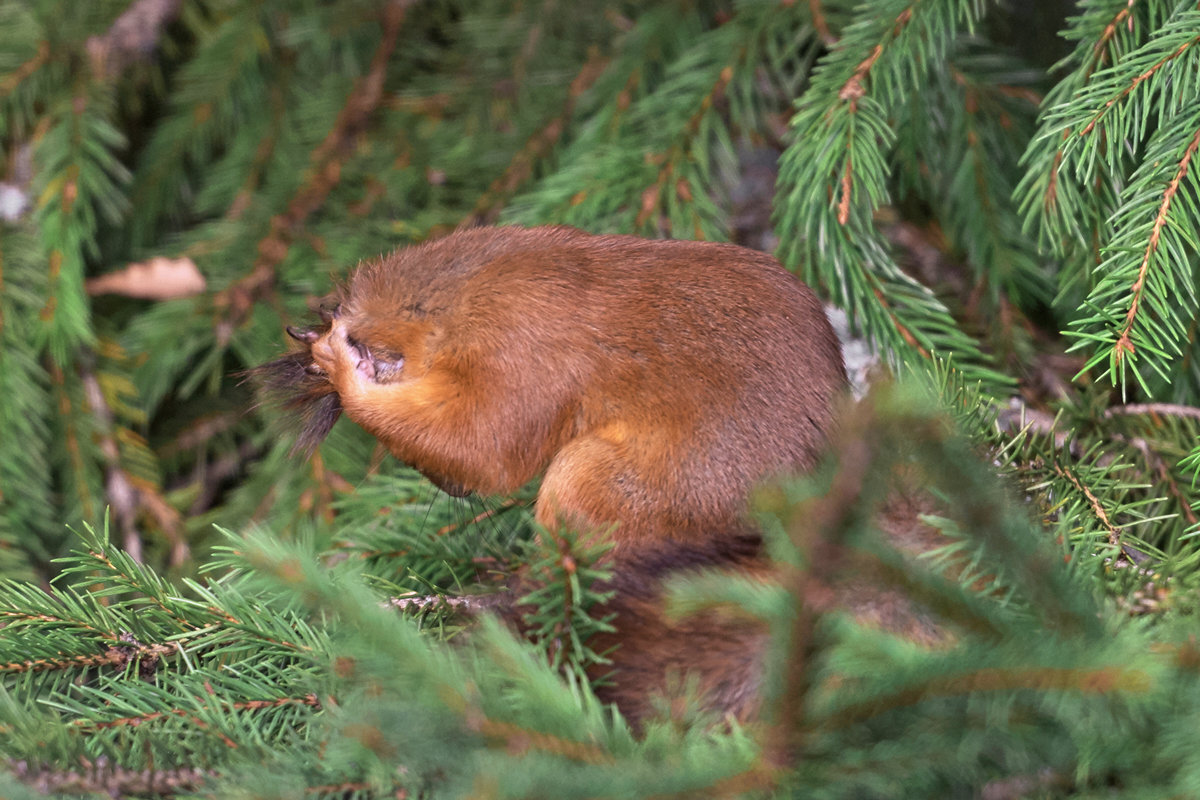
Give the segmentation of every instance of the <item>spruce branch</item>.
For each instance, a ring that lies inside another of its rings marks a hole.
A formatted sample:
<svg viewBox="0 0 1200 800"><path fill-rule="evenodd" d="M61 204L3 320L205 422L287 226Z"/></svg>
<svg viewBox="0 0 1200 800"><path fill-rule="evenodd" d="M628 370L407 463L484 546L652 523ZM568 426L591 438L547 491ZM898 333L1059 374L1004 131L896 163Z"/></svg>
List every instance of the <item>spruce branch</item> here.
<svg viewBox="0 0 1200 800"><path fill-rule="evenodd" d="M901 707L915 705L933 698L989 692L1011 692L1021 690L1035 690L1039 692L1067 691L1098 694L1143 693L1150 688L1152 679L1144 669L1110 665L1093 669L1041 667L984 668L956 675L936 676L915 686L908 687L889 697L878 697L839 709L823 723L835 728L851 725Z"/></svg>
<svg viewBox="0 0 1200 800"><path fill-rule="evenodd" d="M606 543L597 544L568 531L543 531L535 541L533 554L529 559L529 574L541 584L520 599L518 603L526 609L522 616L531 641L546 649L555 668L574 673L582 681L587 681L587 669L609 663L604 653L598 653L589 646L589 639L598 632L613 632L612 615L596 616L594 609L612 597L612 591L603 588L612 573L602 560L610 545Z"/></svg>
<svg viewBox="0 0 1200 800"><path fill-rule="evenodd" d="M831 52L821 60L790 124L794 139L782 156L775 224L781 235L780 254L785 263L800 266L808 282L823 285L859 326L899 362L912 355L920 362L936 352L956 353L960 367L970 367L978 375L994 381L998 376L983 366L978 344L960 330L943 305L928 289L900 271L872 219L875 210L888 202L889 154L896 136L888 117L907 100L925 70L944 68L944 56L961 23L971 27L983 8L978 3L949 1L921 4L894 2L861 11Z"/></svg>
<svg viewBox="0 0 1200 800"><path fill-rule="evenodd" d="M129 175L115 152L125 147L125 139L111 120L113 99L110 91L92 84L69 98L62 98L51 126L35 148L35 160L39 166L38 202L35 213L48 264L44 304L39 314L42 325L35 339L61 367L68 365L76 347L93 345L95 340L84 283L85 262L90 250L95 250L94 237L102 215L111 222L121 218L127 206L121 187Z"/></svg>
<svg viewBox="0 0 1200 800"><path fill-rule="evenodd" d="M954 250L963 254L974 279L973 286L955 286L955 293L981 315L1009 302L1031 312L1049 303L1054 293L1051 274L1021 226L1021 221L1011 197L1020 155L1030 134L1040 97L1030 88L1037 74L979 42L956 43L949 53L945 69L933 71L919 100L908 104L896 126L898 135L894 157L902 194L913 192L931 206L939 229ZM995 337L1001 341L1013 337L1013 327ZM963 283L964 279L952 276L945 280Z"/></svg>
<svg viewBox="0 0 1200 800"><path fill-rule="evenodd" d="M179 646L175 644L166 645L162 644L144 645L125 632L118 637L119 644L109 645L103 652L53 656L28 659L0 664L0 672L14 674L45 671L67 671L91 667L108 667L118 673L124 672L132 664L136 665L138 674L144 678L152 677L160 658L179 653ZM11 623L29 622L44 623L48 622L57 623L63 621L44 614L33 616L15 614L5 608L0 613Z"/></svg>
<svg viewBox="0 0 1200 800"><path fill-rule="evenodd" d="M1074 68L1048 93L1037 133L1025 154L1026 173L1016 192L1028 226L1036 226L1041 240L1059 254L1079 252L1066 285L1086 282L1084 271L1097 263L1091 252L1106 245L1114 230L1108 221L1131 158L1138 159L1147 137L1157 127L1148 117L1153 112L1161 122L1187 109L1181 98L1189 92L1187 76L1196 59L1196 12L1159 2L1140 3L1135 6L1114 1L1092 5L1074 20L1069 35L1080 43L1066 63Z"/></svg>
<svg viewBox="0 0 1200 800"><path fill-rule="evenodd" d="M777 38L807 53L817 48L803 10L785 5L747 5L717 28L696 30L696 42L680 42L678 16L658 10L641 16L623 51L589 95L604 101L558 158L564 165L514 200L502 219L526 223L558 221L583 227L720 240L729 238L723 177L737 160L735 136L768 126L770 100L760 89L762 69L773 68L771 43ZM636 51L655 55L661 63L652 64L628 56ZM730 126L730 115L737 115L738 127ZM657 81L649 78L659 71L664 72Z"/></svg>
<svg viewBox="0 0 1200 800"><path fill-rule="evenodd" d="M1084 369L1106 366L1102 374L1124 389L1132 376L1147 393L1152 392L1142 365L1167 383L1171 380L1170 362L1183 354L1188 331L1198 309L1193 276L1198 246L1188 229L1200 223L1195 198L1200 195L1200 182L1191 163L1200 145L1200 115L1183 113L1158 130L1147 145L1146 159L1134 172L1113 217L1115 236L1106 247L1104 260L1098 268L1100 277L1087 302L1090 313L1073 322L1074 350L1086 347L1094 350Z"/></svg>
<svg viewBox="0 0 1200 800"><path fill-rule="evenodd" d="M59 411L58 423L62 428L61 433L66 452L65 472L69 483L69 491L73 493L73 505L85 520L97 520L101 507L101 495L99 476L94 469L97 459L92 458L89 415L75 411L83 405L74 396L67 382L67 376L57 364L51 364L49 370L50 380L55 401Z"/></svg>
<svg viewBox="0 0 1200 800"><path fill-rule="evenodd" d="M128 237L134 246L148 246L164 217L179 215L182 199L192 193L191 168L205 163L210 151L227 144L242 121L239 108L270 108L260 98L264 54L260 45L270 37L256 8L238 4L229 15L214 26L192 25L192 32L200 39L195 53L175 77L176 83L169 100L169 110L140 153L130 192L133 209Z"/></svg>
<svg viewBox="0 0 1200 800"><path fill-rule="evenodd" d="M45 556L47 545L60 535L49 511L55 504L54 457L51 450L53 424L50 379L32 342L32 331L38 323L41 296L37 290L44 266L38 242L27 230L8 230L0 239L0 395L6 399L0 405L0 428L6 432L0 439L0 569L6 577L30 577L29 555Z"/></svg>

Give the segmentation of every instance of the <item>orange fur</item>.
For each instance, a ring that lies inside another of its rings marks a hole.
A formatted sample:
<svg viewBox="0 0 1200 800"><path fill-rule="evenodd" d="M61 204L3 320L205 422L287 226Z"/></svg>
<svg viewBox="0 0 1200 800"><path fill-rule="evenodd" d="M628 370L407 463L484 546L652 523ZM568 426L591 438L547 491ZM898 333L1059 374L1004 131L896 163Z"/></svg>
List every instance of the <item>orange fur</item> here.
<svg viewBox="0 0 1200 800"><path fill-rule="evenodd" d="M729 245L589 235L569 228L484 228L460 232L362 266L349 282L332 325L312 346L313 361L329 378L347 415L383 442L395 455L443 484L485 494L509 492L545 471L537 516L550 528L565 520L588 528L615 527L616 545L663 540L693 541L742 525L748 490L767 475L810 468L815 462L845 380L838 345L814 295L767 255ZM405 360L398 374L382 382L362 373L363 350Z"/></svg>

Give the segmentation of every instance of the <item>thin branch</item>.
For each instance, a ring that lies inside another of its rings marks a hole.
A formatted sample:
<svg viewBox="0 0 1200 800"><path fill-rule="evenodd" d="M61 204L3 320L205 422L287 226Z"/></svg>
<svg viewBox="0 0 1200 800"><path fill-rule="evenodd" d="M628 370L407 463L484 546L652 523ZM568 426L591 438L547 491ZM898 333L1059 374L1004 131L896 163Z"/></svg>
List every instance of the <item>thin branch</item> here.
<svg viewBox="0 0 1200 800"><path fill-rule="evenodd" d="M1107 531L1109 543L1116 547L1121 549L1121 542L1122 530L1111 522L1106 510L1094 493L1075 476L1073 472L1054 462L1053 467L1056 474L1066 480L1087 498L1095 516Z"/></svg>
<svg viewBox="0 0 1200 800"><path fill-rule="evenodd" d="M128 474L121 465L120 450L113 433L115 424L113 415L90 363L90 354L85 354L79 369L82 386L92 416L96 421L96 432L97 444L105 463L105 494L114 517L123 535L122 547L137 562L143 561L143 541L135 523L139 502L138 491L132 484Z"/></svg>
<svg viewBox="0 0 1200 800"><path fill-rule="evenodd" d="M1120 10L1108 24L1093 46L1092 60L1083 73L1085 82L1091 75L1097 66L1103 64L1109 54L1107 48L1122 23L1127 21L1131 31L1133 21L1131 14L1135 0L1131 0L1128 4Z"/></svg>
<svg viewBox="0 0 1200 800"><path fill-rule="evenodd" d="M879 697L853 704L833 713L823 724L829 729L837 729L878 716L889 710L911 706L930 698L972 695L990 692L1008 692L1026 690L1041 692L1070 692L1084 694L1144 693L1152 686L1152 679L1144 670L1116 665L1109 665L1092 668L1031 666L1025 667L988 667L956 675L941 676L896 692L889 697Z"/></svg>
<svg viewBox="0 0 1200 800"><path fill-rule="evenodd" d="M505 170L479 198L468 220L480 224L489 224L494 222L505 202L532 174L535 163L546 155L561 138L578 100L596 81L608 65L609 59L593 52L570 83L567 98L561 113L549 121L530 137Z"/></svg>
<svg viewBox="0 0 1200 800"><path fill-rule="evenodd" d="M81 771L58 770L45 765L31 765L28 761L7 759L4 766L24 783L45 794L95 794L116 797L147 796L166 796L198 790L210 779L217 776L215 772L192 768L131 770L112 764L103 756L92 762L84 761Z"/></svg>
<svg viewBox="0 0 1200 800"><path fill-rule="evenodd" d="M151 721L173 717L187 719L203 729L211 729L210 725L196 716L193 710L175 708L107 720L75 719L69 723L70 728L89 731L120 727L136 727ZM247 700L223 704L219 707L226 710L249 711L258 711L292 705L308 706L319 710L322 706L316 695L311 693L301 697L285 697L266 700ZM217 733L230 747L237 747L236 743L223 734Z"/></svg>
<svg viewBox="0 0 1200 800"><path fill-rule="evenodd" d="M832 32L829 26L828 21L821 8L820 0L809 0L809 8L813 26L823 44L827 47L831 47L837 42L837 38Z"/></svg>
<svg viewBox="0 0 1200 800"><path fill-rule="evenodd" d="M703 121L732 79L734 74L733 64L728 64L721 69L717 80L707 94L702 98L696 111L689 119L676 141L661 156L662 166L654 183L642 192L641 208L634 224L639 228L647 222L654 212L675 168L675 158L684 153L686 146L698 132ZM735 62L740 60L745 55L744 51L739 53Z"/></svg>

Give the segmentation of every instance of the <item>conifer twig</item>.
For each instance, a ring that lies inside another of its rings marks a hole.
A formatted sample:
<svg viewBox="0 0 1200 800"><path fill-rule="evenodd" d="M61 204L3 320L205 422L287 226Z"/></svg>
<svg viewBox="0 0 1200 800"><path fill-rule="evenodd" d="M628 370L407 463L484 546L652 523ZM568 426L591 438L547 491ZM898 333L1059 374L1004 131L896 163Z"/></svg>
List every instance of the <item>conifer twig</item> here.
<svg viewBox="0 0 1200 800"><path fill-rule="evenodd" d="M1097 497L1087 486L1083 484L1073 472L1054 462L1054 472L1067 481L1086 497L1096 518L1106 530L1109 543L1120 550L1122 530L1111 522L1107 512Z"/></svg>
<svg viewBox="0 0 1200 800"><path fill-rule="evenodd" d="M106 476L105 487L106 498L123 536L122 546L134 561L142 562L143 557L143 542L136 524L139 492L133 485L128 474L121 465L120 450L113 433L114 419L99 383L90 365L86 363L80 366L80 377L86 399L92 415L97 423L98 446L104 459Z"/></svg>
<svg viewBox="0 0 1200 800"><path fill-rule="evenodd" d="M1112 107L1132 94L1142 83L1151 78L1164 66L1171 61L1181 56L1190 47L1200 43L1200 35L1190 40L1181 44L1170 54L1164 57L1135 77L1131 83L1122 90L1120 94L1107 100L1101 108L1078 134L1082 137L1089 135L1094 129L1097 124Z"/></svg>
<svg viewBox="0 0 1200 800"><path fill-rule="evenodd" d="M1135 281L1130 290L1131 297L1123 326L1113 347L1114 358L1119 365L1126 353L1133 354L1135 350L1131 335L1137 316L1145 287L1151 259L1157 252L1162 231L1167 222L1170 209L1181 182L1186 176L1192 159L1200 143L1200 129L1197 129L1186 148L1175 174L1165 190L1146 247Z"/></svg>

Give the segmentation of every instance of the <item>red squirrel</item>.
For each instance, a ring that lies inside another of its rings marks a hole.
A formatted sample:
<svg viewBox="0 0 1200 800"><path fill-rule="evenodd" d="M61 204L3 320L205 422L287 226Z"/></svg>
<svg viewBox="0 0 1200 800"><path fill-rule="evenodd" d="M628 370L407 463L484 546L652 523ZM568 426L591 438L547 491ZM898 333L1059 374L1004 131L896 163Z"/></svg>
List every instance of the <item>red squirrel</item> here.
<svg viewBox="0 0 1200 800"><path fill-rule="evenodd" d="M757 649L732 627L667 622L654 610L662 578L683 568L762 568L759 536L748 519L748 494L764 478L812 469L820 456L846 381L839 343L815 295L769 255L728 244L593 235L568 227L489 227L464 230L360 265L315 329L288 329L305 348L258 369L269 387L305 415L301 447L317 444L342 411L396 455L450 494L508 494L541 473L535 516L548 530L563 525L611 538L617 615L616 686L607 695L635 720L648 713L644 697L674 674L695 667L712 705L741 715L751 708ZM686 644L706 640L701 658Z"/></svg>

